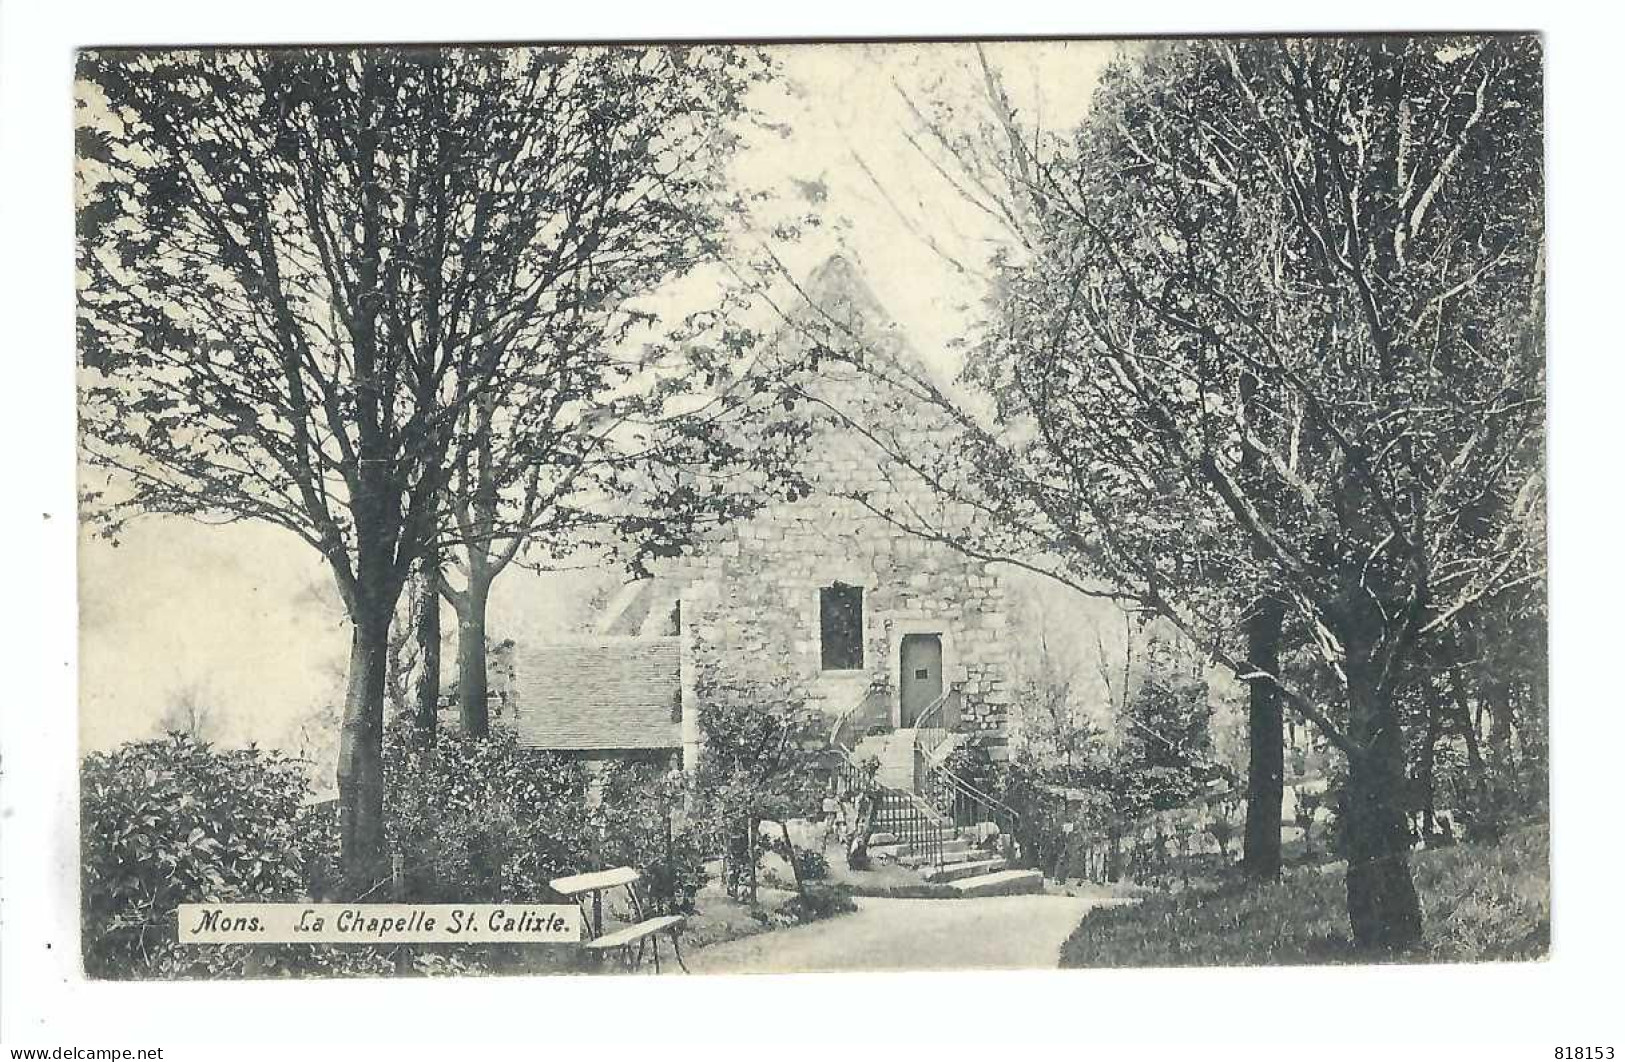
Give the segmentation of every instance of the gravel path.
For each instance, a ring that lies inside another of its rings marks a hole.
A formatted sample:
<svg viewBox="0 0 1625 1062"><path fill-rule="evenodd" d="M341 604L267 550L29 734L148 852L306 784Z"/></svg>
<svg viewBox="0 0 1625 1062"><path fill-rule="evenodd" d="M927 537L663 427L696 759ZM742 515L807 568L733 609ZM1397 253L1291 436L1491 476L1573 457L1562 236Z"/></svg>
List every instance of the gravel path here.
<svg viewBox="0 0 1625 1062"><path fill-rule="evenodd" d="M1056 968L1061 944L1096 902L1087 899L1044 895L947 900L857 898L858 912L818 923L727 942L684 954L694 973L767 973L998 968Z"/></svg>

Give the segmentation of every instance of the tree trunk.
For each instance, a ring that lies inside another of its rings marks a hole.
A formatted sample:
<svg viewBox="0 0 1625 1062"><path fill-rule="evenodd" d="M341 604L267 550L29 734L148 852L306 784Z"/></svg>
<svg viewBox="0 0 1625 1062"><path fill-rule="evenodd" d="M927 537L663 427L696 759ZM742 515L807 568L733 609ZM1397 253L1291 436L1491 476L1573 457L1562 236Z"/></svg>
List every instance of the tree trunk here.
<svg viewBox="0 0 1625 1062"><path fill-rule="evenodd" d="M352 642L337 772L342 866L348 890L352 896L371 885L382 876L384 847L382 745L390 610L358 603L352 629Z"/></svg>
<svg viewBox="0 0 1625 1062"><path fill-rule="evenodd" d="M1504 681L1489 683L1484 699L1488 705L1490 715L1489 748L1490 782L1498 818L1505 819L1505 811L1515 806L1518 787L1518 773L1513 748L1514 711L1510 684Z"/></svg>
<svg viewBox="0 0 1625 1062"><path fill-rule="evenodd" d="M793 878L798 895L805 895L805 889L800 870L796 857L796 850L792 842L786 820L780 820L781 835L784 843Z"/></svg>
<svg viewBox="0 0 1625 1062"><path fill-rule="evenodd" d="M1420 907L1408 864L1411 839L1403 804L1405 773L1404 745L1391 690L1379 687L1369 676L1367 662L1351 652L1348 665L1349 699L1349 735L1355 750L1348 758L1348 777L1342 800L1341 835L1347 863L1346 886L1349 921L1356 946L1373 950L1398 950L1419 942L1422 931Z"/></svg>
<svg viewBox="0 0 1625 1062"><path fill-rule="evenodd" d="M1249 767L1242 867L1253 878L1270 881L1279 880L1282 863L1281 825L1284 779L1284 719L1280 689L1268 679L1254 679L1249 682ZM1280 647L1285 608L1280 601L1265 596L1255 601L1247 617L1248 663L1255 669L1278 673Z"/></svg>
<svg viewBox="0 0 1625 1062"><path fill-rule="evenodd" d="M461 728L472 737L486 737L489 733L489 687L486 630L486 617L489 583L471 576L467 591L455 603L458 619L457 658L459 715Z"/></svg>
<svg viewBox="0 0 1625 1062"><path fill-rule="evenodd" d="M757 853L759 821L753 813L747 817L747 846L746 850L749 897L749 903L753 906L758 905Z"/></svg>
<svg viewBox="0 0 1625 1062"><path fill-rule="evenodd" d="M420 741L426 747L431 747L435 741L438 718L441 671L441 633L438 559L424 561L415 588L414 609L417 621L415 632L420 666L413 693L415 720Z"/></svg>
<svg viewBox="0 0 1625 1062"><path fill-rule="evenodd" d="M1421 824L1424 840L1430 844L1438 832L1435 781L1436 748L1441 732L1442 712L1434 697L1430 695L1427 707L1426 728L1417 778L1421 809Z"/></svg>
<svg viewBox="0 0 1625 1062"><path fill-rule="evenodd" d="M1459 668L1452 666L1448 674L1453 700L1457 709L1458 722L1466 747L1469 772L1474 794L1474 807L1467 809L1470 817L1468 823L1475 838L1492 837L1499 834L1499 817L1489 790L1488 775L1478 737L1478 725L1473 716Z"/></svg>

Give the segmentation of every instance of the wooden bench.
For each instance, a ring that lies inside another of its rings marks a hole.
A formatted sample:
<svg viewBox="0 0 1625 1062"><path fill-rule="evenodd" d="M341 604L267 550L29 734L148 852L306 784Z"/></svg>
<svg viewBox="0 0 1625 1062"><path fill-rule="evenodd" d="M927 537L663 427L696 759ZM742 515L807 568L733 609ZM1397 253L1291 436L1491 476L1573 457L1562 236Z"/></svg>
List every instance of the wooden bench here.
<svg viewBox="0 0 1625 1062"><path fill-rule="evenodd" d="M635 969L642 964L646 947L650 950L654 973L660 973L659 936L663 932L669 936L678 965L684 972L688 972L680 951L679 932L685 920L680 914L645 918L642 901L635 887L643 875L635 868L621 867L552 879L550 886L561 895L575 899L582 911L585 936L584 950L599 954L617 950L628 970ZM616 888L626 888L636 922L604 935L602 914L603 893ZM590 896L590 915L587 904Z"/></svg>

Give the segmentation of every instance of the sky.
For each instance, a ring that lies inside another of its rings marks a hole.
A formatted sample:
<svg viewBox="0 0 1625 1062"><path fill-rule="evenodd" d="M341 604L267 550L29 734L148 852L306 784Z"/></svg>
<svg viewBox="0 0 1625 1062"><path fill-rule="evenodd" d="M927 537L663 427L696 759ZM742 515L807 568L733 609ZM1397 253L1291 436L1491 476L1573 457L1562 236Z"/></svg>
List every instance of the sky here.
<svg viewBox="0 0 1625 1062"><path fill-rule="evenodd" d="M312 710L340 699L349 635L330 575L316 553L284 530L252 525L207 526L176 517L153 517L131 524L116 545L85 532L80 548L80 727L82 748L99 749L160 733L172 707L189 700L209 706L210 736L225 743L289 747ZM956 195L923 152L907 139L921 128L912 108L936 98L961 108L981 107L982 74L973 44L847 44L777 47L784 83L757 95L764 125L749 134L732 176L742 184L777 192L784 207L817 208L825 223L794 244L773 248L793 276L803 276L835 250L851 256L922 358L945 379L958 370L952 342L972 321L980 280L948 260L977 268L1004 238L995 221ZM1017 112L1051 130L1066 130L1084 116L1091 88L1118 46L1109 42L1031 42L985 46ZM580 621L575 604L598 583L616 581L614 572L542 576L510 569L494 586L489 633L492 638L540 638ZM928 246L920 233L930 232L939 249Z"/></svg>

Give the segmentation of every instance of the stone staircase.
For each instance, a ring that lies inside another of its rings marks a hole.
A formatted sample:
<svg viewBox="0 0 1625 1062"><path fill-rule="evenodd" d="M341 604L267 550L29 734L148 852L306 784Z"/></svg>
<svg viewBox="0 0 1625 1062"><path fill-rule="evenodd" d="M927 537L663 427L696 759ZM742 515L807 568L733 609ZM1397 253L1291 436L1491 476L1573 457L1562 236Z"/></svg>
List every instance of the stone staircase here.
<svg viewBox="0 0 1625 1062"><path fill-rule="evenodd" d="M928 883L948 885L965 896L993 896L1036 892L1042 889L1042 874L1037 870L1011 870L1006 859L978 846L977 841L986 836L983 826L956 826L914 791L914 731L905 729L863 738L851 758L860 764L871 756L879 761L878 780L884 787L869 848L871 856L914 869ZM917 828L923 817L935 835L932 851L919 851L919 846L902 840L909 822Z"/></svg>
<svg viewBox="0 0 1625 1062"><path fill-rule="evenodd" d="M860 763L874 757L880 764L878 779L881 784L900 791L912 792L914 787L914 750L915 731L910 728L864 737L853 751L853 761Z"/></svg>

